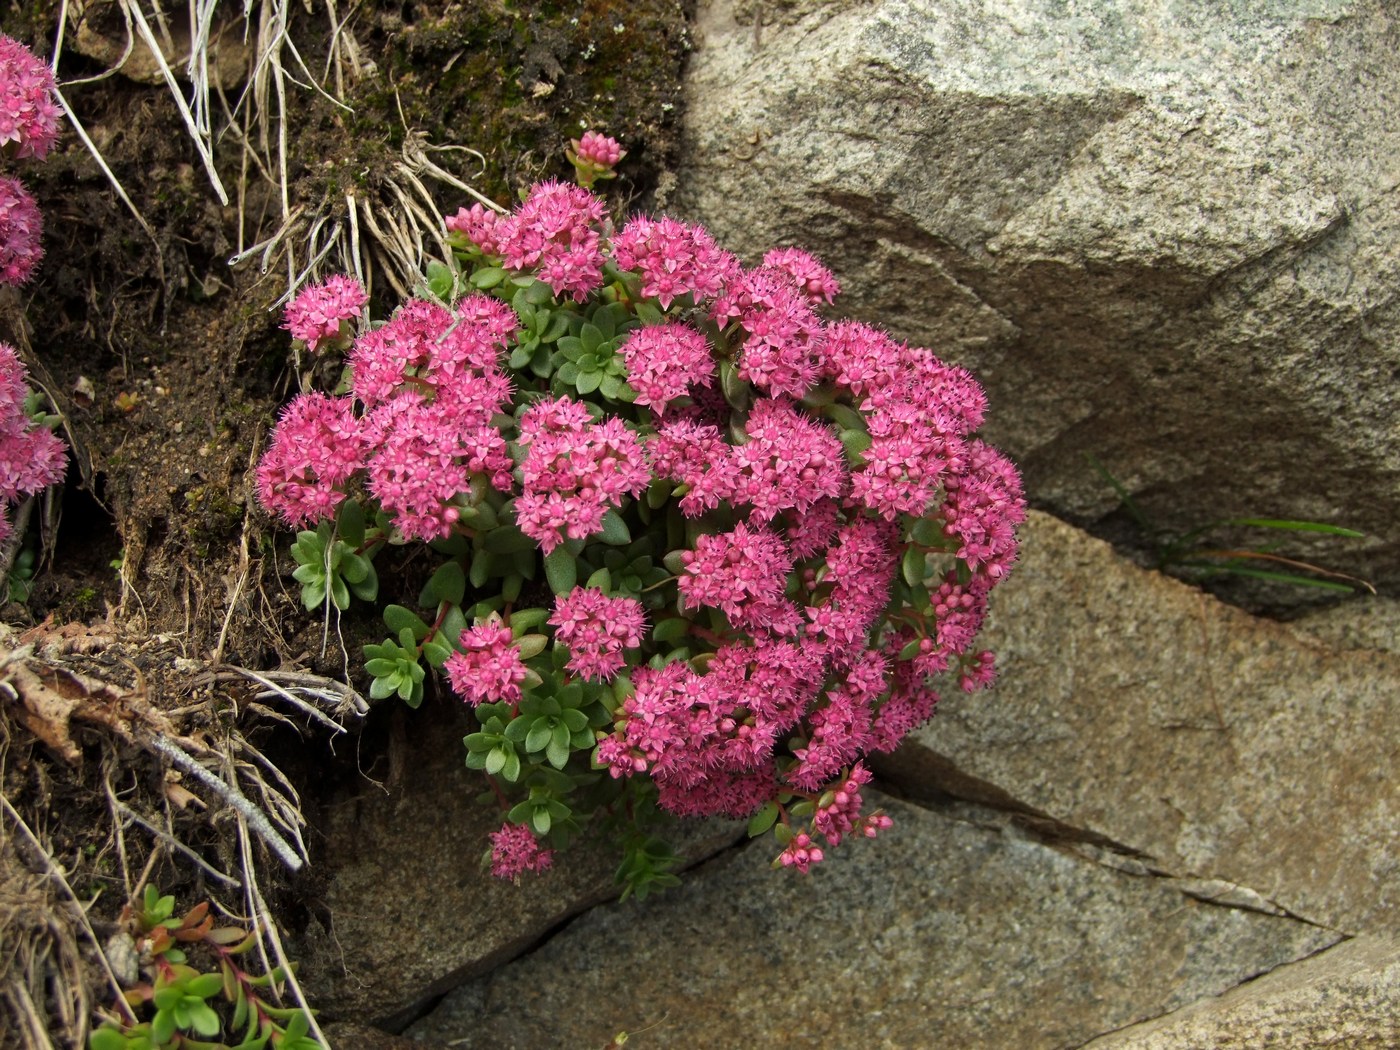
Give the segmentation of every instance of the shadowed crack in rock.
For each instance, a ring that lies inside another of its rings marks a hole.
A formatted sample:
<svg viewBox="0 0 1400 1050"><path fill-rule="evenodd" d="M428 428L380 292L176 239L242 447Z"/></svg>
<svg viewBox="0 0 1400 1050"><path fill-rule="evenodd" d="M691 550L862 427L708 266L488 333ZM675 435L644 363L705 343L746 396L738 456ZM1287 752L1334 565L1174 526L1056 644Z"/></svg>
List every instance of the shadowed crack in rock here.
<svg viewBox="0 0 1400 1050"><path fill-rule="evenodd" d="M1204 878L1163 868L1150 854L1086 828L1072 826L1022 802L998 786L964 772L944 756L927 753L920 758L918 776L901 775L899 754L875 762L880 777L877 787L909 803L937 813L978 824L977 807L1008 815L1014 825L1034 841L1128 875L1164 880L1183 895L1206 904L1293 919L1346 937L1340 930L1291 911L1252 888L1218 878Z"/></svg>

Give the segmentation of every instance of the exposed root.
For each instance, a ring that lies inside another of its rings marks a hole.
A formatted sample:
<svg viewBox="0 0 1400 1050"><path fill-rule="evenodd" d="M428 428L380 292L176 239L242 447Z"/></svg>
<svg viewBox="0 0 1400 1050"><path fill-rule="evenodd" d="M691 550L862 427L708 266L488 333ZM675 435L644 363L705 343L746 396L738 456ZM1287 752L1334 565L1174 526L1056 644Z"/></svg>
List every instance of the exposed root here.
<svg viewBox="0 0 1400 1050"><path fill-rule="evenodd" d="M14 1032L26 1047L84 1047L95 1006L119 1009L131 966L108 954L122 946L104 941L120 905L138 896L147 881L196 876L221 910L257 929L273 966L288 960L262 888L268 878L262 846L292 872L309 860L300 798L290 778L239 728L240 717L290 722L301 731L340 734L369 707L350 686L300 671L257 671L226 665L189 668L152 686L108 629L44 624L20 635L0 626L0 781L4 788L0 821L0 925L6 932L0 952L0 1032ZM56 803L55 791L77 796L107 818L56 828L61 853L33 830L35 817ZM230 815L236 828L236 846L210 852L213 831ZM10 754L19 754L23 774L4 768ZM188 694L191 702L172 707L170 689ZM175 661L146 654L146 664L167 667ZM294 977L288 979L291 997L304 1005ZM158 708L148 694L154 687L164 693Z"/></svg>

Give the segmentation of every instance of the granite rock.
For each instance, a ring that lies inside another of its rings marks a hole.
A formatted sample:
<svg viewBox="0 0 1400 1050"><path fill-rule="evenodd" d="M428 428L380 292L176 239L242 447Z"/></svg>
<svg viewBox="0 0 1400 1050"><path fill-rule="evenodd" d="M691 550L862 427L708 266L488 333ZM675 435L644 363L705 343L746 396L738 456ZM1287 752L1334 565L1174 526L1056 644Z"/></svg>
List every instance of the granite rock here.
<svg viewBox="0 0 1400 1050"><path fill-rule="evenodd" d="M1120 1031L1087 1044L1084 1050L1171 1050L1206 1047L1216 1050L1245 1050L1256 1047L1285 1046L1293 1050L1344 1048L1348 1050L1385 1050L1400 1045L1400 945L1385 938L1363 937L1345 942L1308 959L1276 969L1260 979L1155 1020Z"/></svg>
<svg viewBox="0 0 1400 1050"><path fill-rule="evenodd" d="M770 870L774 844L766 837L697 868L679 889L643 901L594 908L529 955L459 988L406 1034L462 1047L518 1048L599 1047L626 1030L637 1047L855 1047L968 1046L1033 1048L1077 1045L1100 1033L1172 1010L1334 942L1336 935L1292 919L1203 903L1159 880L1127 874L1028 839L1001 814L968 806L946 813L876 796L897 823L880 841L845 844L807 877Z"/></svg>
<svg viewBox="0 0 1400 1050"><path fill-rule="evenodd" d="M1118 498L1086 461L1086 453L1104 462L1163 527L1182 531L1213 519L1255 514L1332 521L1368 532L1372 539L1348 543L1297 537L1290 550L1387 585L1400 582L1400 432L1392 407L1400 354L1400 106L1400 19L1388 0L1297 0L1206 5L1124 0L1067 6L1054 0L885 0L868 3L734 4L707 0L697 13L699 48L687 69L685 143L669 210L708 225L720 241L755 262L770 246L798 243L823 256L846 288L836 307L974 368L992 396L987 435L1019 460L1036 501L1059 516L1119 538ZM1267 600L1297 602L1311 592L1292 588Z"/></svg>
<svg viewBox="0 0 1400 1050"><path fill-rule="evenodd" d="M1332 648L1295 627L1255 618L1183 584L1127 563L1105 544L1044 514L1032 513L1024 531L1021 563L997 591L983 641L999 654L1000 678L990 692L946 695L935 717L878 768L908 792L957 796L1017 810L1067 834L1125 846L1155 871L1239 885L1293 914L1348 933L1400 928L1400 788L1393 775L1400 722L1400 657L1380 651Z"/></svg>
<svg viewBox="0 0 1400 1050"><path fill-rule="evenodd" d="M580 841L554 869L514 884L494 878L481 865L489 834L502 824L499 810L478 800L482 781L464 768L462 738L470 729L461 705L398 715L414 720L412 754L403 740L391 747L385 782L349 784L318 821L326 883L314 910L319 920L310 922L291 953L304 964L300 982L326 1017L374 1023L392 1031L413 1017L425 1001L523 952L558 924L594 904L617 897L619 890L612 877L621 856L615 843ZM678 852L693 862L733 843L743 828L731 821L683 824L672 840Z"/></svg>

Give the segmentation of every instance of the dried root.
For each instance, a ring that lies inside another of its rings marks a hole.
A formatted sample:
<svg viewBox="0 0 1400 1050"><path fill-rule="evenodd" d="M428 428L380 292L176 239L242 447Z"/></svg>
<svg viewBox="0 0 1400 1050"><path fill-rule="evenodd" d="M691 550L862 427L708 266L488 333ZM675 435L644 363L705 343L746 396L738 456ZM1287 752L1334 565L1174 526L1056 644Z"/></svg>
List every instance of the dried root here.
<svg viewBox="0 0 1400 1050"><path fill-rule="evenodd" d="M120 959L121 939L111 937L113 914L162 871L197 875L223 911L259 931L268 968L289 962L262 888L269 877L264 858L270 854L288 871L300 869L308 860L300 798L290 779L237 727L240 713L338 735L369 709L362 696L346 685L297 670L262 672L225 665L187 668L177 687L202 700L181 706L169 703L172 680L161 681L162 703L152 703L151 687L118 640L106 629L45 624L19 635L0 626L0 914L0 1032L14 1033L19 1046L84 1047L94 1006L112 1003L131 982L129 960ZM94 809L107 815L105 826L66 828L55 840L34 829L59 784L84 785ZM232 820L237 838L211 853L223 821ZM12 754L28 773L5 768ZM209 718L212 707L235 717ZM289 991L302 1003L294 976Z"/></svg>

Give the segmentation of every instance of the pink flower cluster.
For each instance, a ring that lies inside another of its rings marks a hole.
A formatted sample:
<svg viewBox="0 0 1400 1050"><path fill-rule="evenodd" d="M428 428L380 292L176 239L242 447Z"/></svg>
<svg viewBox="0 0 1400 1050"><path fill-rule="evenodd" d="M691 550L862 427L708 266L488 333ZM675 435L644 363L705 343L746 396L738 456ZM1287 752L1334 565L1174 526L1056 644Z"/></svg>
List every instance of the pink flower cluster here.
<svg viewBox="0 0 1400 1050"><path fill-rule="evenodd" d="M547 555L566 539L581 539L602 530L605 513L621 504L624 497L640 495L652 478L639 439L618 416L596 424L587 406L566 397L538 402L525 412L520 424L520 444L529 450L522 468L522 491L515 501L516 522L522 532L536 541Z"/></svg>
<svg viewBox="0 0 1400 1050"><path fill-rule="evenodd" d="M447 220L448 229L468 237L484 254L501 257L504 267L517 271L534 271L537 277L549 284L556 295L568 294L580 303L602 284L603 256L600 227L607 215L603 201L582 188L548 180L535 186L517 211L505 217L476 205Z"/></svg>
<svg viewBox="0 0 1400 1050"><path fill-rule="evenodd" d="M589 189L599 180L612 178L615 174L612 170L626 154L616 140L599 132L588 130L578 139L571 141L571 148L566 154L574 167L578 183L582 188Z"/></svg>
<svg viewBox="0 0 1400 1050"><path fill-rule="evenodd" d="M61 110L55 100L55 84L51 70L24 46L9 36L0 34L0 148L20 158L30 157L43 159L57 140Z"/></svg>
<svg viewBox="0 0 1400 1050"><path fill-rule="evenodd" d="M575 154L578 160L602 169L613 168L626 153L615 139L595 131L589 130L572 143Z"/></svg>
<svg viewBox="0 0 1400 1050"><path fill-rule="evenodd" d="M24 404L28 394L28 375L14 348L0 341L0 542L9 535L12 528L8 509L10 505L62 480L67 464L67 450L62 441L46 427L34 426L25 412Z"/></svg>
<svg viewBox="0 0 1400 1050"><path fill-rule="evenodd" d="M643 296L657 299L663 310L670 309L676 301L688 295L697 303L716 296L742 271L738 261L733 255L718 248L706 230L667 218L655 219L639 216L629 221L611 242L613 260L620 269L639 272Z"/></svg>
<svg viewBox="0 0 1400 1050"><path fill-rule="evenodd" d="M36 202L18 179L0 176L0 284L22 285L29 280L43 256L41 241L43 226L42 218Z"/></svg>
<svg viewBox="0 0 1400 1050"><path fill-rule="evenodd" d="M54 79L48 67L19 42L0 33L0 153L20 158L44 158L57 139L61 111L55 101ZM43 256L42 241L43 224L37 203L19 180L0 176L0 284L22 285L30 279Z"/></svg>
<svg viewBox="0 0 1400 1050"><path fill-rule="evenodd" d="M620 350L629 374L629 383L638 394L637 403L661 411L669 402L688 395L693 386L710 387L715 373L715 365L708 342L700 332L685 323L672 322L638 328L628 335Z"/></svg>
<svg viewBox="0 0 1400 1050"><path fill-rule="evenodd" d="M463 631L460 638L461 650L452 652L444 665L451 687L456 694L473 705L499 702L518 703L522 695L520 685L528 673L517 647L513 644L512 631L497 619L471 626Z"/></svg>
<svg viewBox="0 0 1400 1050"><path fill-rule="evenodd" d="M639 648L645 628L645 616L641 603L630 597L610 597L594 587L575 587L571 592L556 599L554 612L548 622L555 628L555 642L568 648L570 655L567 667L574 673L591 680L612 679L625 665L625 650Z"/></svg>
<svg viewBox="0 0 1400 1050"><path fill-rule="evenodd" d="M25 410L29 376L13 347L0 342L0 541L12 533L9 506L61 480L67 467L67 448L48 427L34 425ZM22 158L44 158L58 137L60 109L55 102L54 78L47 66L15 39L0 33L0 154ZM42 257L42 218L36 202L18 179L0 176L0 284L20 285L29 281Z"/></svg>
<svg viewBox="0 0 1400 1050"><path fill-rule="evenodd" d="M578 554L585 540L646 529L651 556L675 572L675 608L658 610L661 580L636 597L608 593L594 584L559 594L547 622L573 688L600 691L617 703L594 760L616 779L644 775L656 783L660 806L678 815L752 815L760 806L799 797L811 803L810 826L790 830L780 863L804 871L849 836L873 837L890 823L884 815L862 815L869 754L890 750L935 710L932 676L946 673L964 689L980 688L995 675L991 654L972 650L989 593L1016 557L1015 527L1025 518L1021 481L1009 460L974 437L986 410L985 395L970 374L869 325L819 314L839 293L835 277L813 257L795 247L772 251L749 269L720 249L702 227L638 216L613 233L601 200L582 189L546 181L510 215L475 206L446 220L456 242L483 262L546 282L577 335L595 304L632 307L645 324L634 324L615 345L637 406L569 378L559 364L572 350L555 353L552 375L503 367L503 355L538 333L519 334L519 320L500 298L470 294L454 307L410 301L388 323L359 335L349 355L352 393L340 398L305 394L286 411L258 473L263 504L293 523L316 521L361 485L405 537L423 540L468 533L479 549L491 549L489 527L475 526L483 509L535 542L556 585L562 556ZM471 703L519 702L530 676L511 630L496 619L466 629L445 667L452 689ZM502 830L495 853L497 872L519 875L540 855L532 832ZM687 621L689 655L648 638L646 610ZM344 316L318 300L305 306L307 330L317 338L337 339ZM575 149L589 164L606 160L605 144L584 135ZM906 552L914 552L906 573L923 564L927 575L897 583ZM579 556L596 567L594 547Z"/></svg>
<svg viewBox="0 0 1400 1050"><path fill-rule="evenodd" d="M516 881L525 873L540 873L552 867L554 851L541 845L529 828L506 821L500 829L490 835L492 846L489 854L492 874L501 879Z"/></svg>
<svg viewBox="0 0 1400 1050"><path fill-rule="evenodd" d="M387 324L360 335L351 351L352 393L338 398L316 393L302 394L284 411L256 473L262 506L296 526L332 516L359 475L366 486L404 536L429 541L449 534L462 513L458 502L468 496L476 478L503 492L512 488L512 464L503 435L491 422L512 398L512 385L499 360L502 348L513 335L519 322L508 306L484 295L469 295L450 311L434 302L410 301Z"/></svg>
<svg viewBox="0 0 1400 1050"><path fill-rule="evenodd" d="M294 298L285 310L283 327L289 330L294 339L304 342L312 353L320 352L326 345L339 343L348 337L348 323L359 318L369 298L358 280L346 275L334 275L321 283L307 287Z"/></svg>

